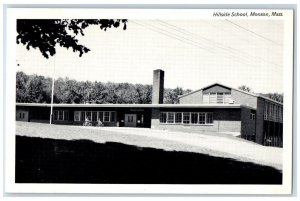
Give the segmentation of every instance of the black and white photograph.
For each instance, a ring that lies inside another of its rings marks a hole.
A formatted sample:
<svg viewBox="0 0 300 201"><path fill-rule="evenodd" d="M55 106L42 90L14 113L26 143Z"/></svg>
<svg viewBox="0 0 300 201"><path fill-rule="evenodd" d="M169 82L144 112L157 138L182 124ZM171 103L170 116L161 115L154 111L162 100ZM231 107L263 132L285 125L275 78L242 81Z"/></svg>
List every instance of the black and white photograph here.
<svg viewBox="0 0 300 201"><path fill-rule="evenodd" d="M14 184L20 192L34 192L31 185L40 186L40 192L64 192L58 185L76 184L77 188L69 190L73 192L81 189L80 185L120 185L125 186L136 185L146 189L154 185L165 185L169 187L184 186L194 188L210 188L212 184L227 187L214 191L236 193L285 194L291 192L291 118L292 104L293 38L293 10L287 10L168 10L103 10L92 9L83 11L46 9L24 9L19 12L15 9L11 14L13 21L11 33L7 44L13 52L12 67L8 72L13 76L9 82L14 84L9 91L13 98L10 117L14 130L7 138L11 157L7 157L12 168L7 175L12 193ZM242 190L227 189L236 185L241 186ZM87 192L98 192L92 186ZM44 185L52 185L47 190Z"/></svg>

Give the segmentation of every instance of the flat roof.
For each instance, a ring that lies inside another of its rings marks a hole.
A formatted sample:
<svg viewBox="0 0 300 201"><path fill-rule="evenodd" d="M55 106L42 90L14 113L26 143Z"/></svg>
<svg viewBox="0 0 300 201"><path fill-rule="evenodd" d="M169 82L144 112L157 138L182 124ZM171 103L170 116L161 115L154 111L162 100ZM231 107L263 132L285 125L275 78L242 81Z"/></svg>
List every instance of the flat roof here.
<svg viewBox="0 0 300 201"><path fill-rule="evenodd" d="M82 107L87 108L237 108L246 107L252 109L256 109L245 105L237 104L53 104L53 107L63 107L78 108ZM16 106L20 106L39 107L51 107L51 104L41 103L16 103Z"/></svg>

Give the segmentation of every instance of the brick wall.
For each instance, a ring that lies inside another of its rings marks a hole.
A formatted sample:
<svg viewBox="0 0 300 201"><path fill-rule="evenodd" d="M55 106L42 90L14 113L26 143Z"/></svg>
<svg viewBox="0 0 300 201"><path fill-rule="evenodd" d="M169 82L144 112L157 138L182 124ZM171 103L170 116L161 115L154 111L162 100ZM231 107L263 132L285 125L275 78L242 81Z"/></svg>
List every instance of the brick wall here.
<svg viewBox="0 0 300 201"><path fill-rule="evenodd" d="M235 104L240 104L252 107L253 108L257 108L257 97L241 92L234 89L232 89L231 92L231 97L234 101Z"/></svg>
<svg viewBox="0 0 300 201"><path fill-rule="evenodd" d="M199 131L206 132L204 131L223 132L241 132L241 120L240 122L241 115L241 111L238 107L237 109L212 109L209 111L207 109L202 111L204 112L213 112L213 125L194 125L190 124L186 125L182 124L168 124L160 123L159 119L160 113L160 109L153 109L152 111L152 115L151 128L184 131ZM182 110L183 109L179 110L171 109L173 110L161 110L162 112L166 112L170 111L175 112L181 112ZM193 111L197 112L201 112L201 108L197 110L193 110ZM188 110L184 110L189 113L191 110L187 111Z"/></svg>
<svg viewBox="0 0 300 201"><path fill-rule="evenodd" d="M241 127L241 137L249 139L250 138L249 136L255 137L255 131L256 133L255 128L256 126L255 121L257 120L252 120L250 119L251 109L243 107L242 109L241 107L241 122L242 120Z"/></svg>
<svg viewBox="0 0 300 201"><path fill-rule="evenodd" d="M256 142L260 144L263 144L264 136L263 132L264 130L264 104L265 100L262 98L258 97L257 102L256 119Z"/></svg>

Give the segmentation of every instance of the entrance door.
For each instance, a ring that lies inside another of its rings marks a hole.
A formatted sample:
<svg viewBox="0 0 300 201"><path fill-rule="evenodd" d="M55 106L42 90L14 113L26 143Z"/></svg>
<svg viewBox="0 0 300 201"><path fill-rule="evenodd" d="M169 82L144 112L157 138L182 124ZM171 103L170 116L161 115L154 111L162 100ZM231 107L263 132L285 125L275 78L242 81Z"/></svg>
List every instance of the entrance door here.
<svg viewBox="0 0 300 201"><path fill-rule="evenodd" d="M28 122L28 111L17 110L16 115L16 120L19 121L24 121Z"/></svg>
<svg viewBox="0 0 300 201"><path fill-rule="evenodd" d="M125 114L125 127L136 127L136 122L137 124L136 120L137 120L136 114Z"/></svg>

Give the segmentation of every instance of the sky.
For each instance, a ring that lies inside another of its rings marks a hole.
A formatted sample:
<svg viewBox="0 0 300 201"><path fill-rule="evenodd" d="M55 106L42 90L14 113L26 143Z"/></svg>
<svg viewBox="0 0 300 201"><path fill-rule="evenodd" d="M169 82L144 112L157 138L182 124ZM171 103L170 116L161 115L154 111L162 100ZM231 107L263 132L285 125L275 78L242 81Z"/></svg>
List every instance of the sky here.
<svg viewBox="0 0 300 201"><path fill-rule="evenodd" d="M58 47L56 55L48 59L44 58L37 48L28 50L22 45L17 45L17 71L22 71L28 74L34 74L59 77L68 77L72 79L108 82L123 82L147 84L152 84L153 70L160 69L165 70L165 88L181 87L187 89L196 90L216 82L236 88L242 85L247 85L255 92L259 93L278 92L283 93L283 31L284 25L282 20L220 20L167 20L159 19L149 20L129 19L126 30L113 28L106 31L101 30L96 26L92 26L86 29L84 37L77 37L80 43L92 50L81 57L70 49Z"/></svg>

